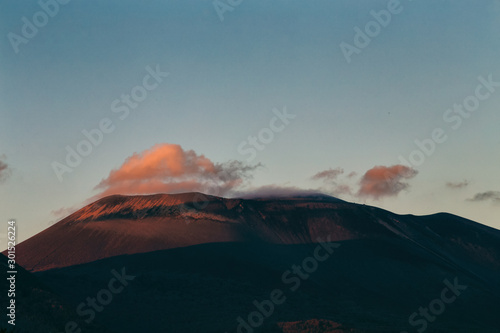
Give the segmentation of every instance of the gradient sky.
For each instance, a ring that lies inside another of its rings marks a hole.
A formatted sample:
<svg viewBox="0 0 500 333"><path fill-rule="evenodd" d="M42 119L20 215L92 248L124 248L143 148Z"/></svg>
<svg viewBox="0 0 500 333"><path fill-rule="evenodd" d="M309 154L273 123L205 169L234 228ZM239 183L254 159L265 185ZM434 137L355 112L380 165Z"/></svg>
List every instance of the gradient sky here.
<svg viewBox="0 0 500 333"><path fill-rule="evenodd" d="M33 23L33 15L42 9L36 1L3 1L0 5L0 203L0 220L5 221L5 235L9 218L17 219L19 242L50 226L73 207L79 207L102 191L94 187L103 182L133 154L151 150L157 144L179 144L183 152L194 150L196 159L203 155L217 166L232 160L262 166L247 172L254 177L234 190L242 192L268 185L323 190L349 201L371 204L399 213L427 214L445 211L500 229L500 128L500 86L455 130L442 118L446 110L474 95L479 76L500 82L500 1L401 1L401 10L348 64L339 45L343 42L354 45L355 27L363 29L373 18L369 11L386 9L389 1L243 1L220 20L212 1L95 1L73 0L61 7L16 54L7 34L22 35L23 16ZM435 127L443 129L447 137L421 165L407 165L410 173L394 181L399 188L388 195L361 195L363 186L369 186L376 166L391 167L402 163L398 156L408 157L417 147L414 141L430 138ZM54 160L64 164L67 145L74 148L85 138L81 131L97 128L102 118L112 119L115 129L60 182L51 164ZM158 67L169 74L123 121L111 109L112 102L142 82L148 68ZM297 116L250 162L238 150L238 145L268 126L276 108ZM318 172L343 168L344 174L312 178ZM337 190L342 184L352 192Z"/></svg>

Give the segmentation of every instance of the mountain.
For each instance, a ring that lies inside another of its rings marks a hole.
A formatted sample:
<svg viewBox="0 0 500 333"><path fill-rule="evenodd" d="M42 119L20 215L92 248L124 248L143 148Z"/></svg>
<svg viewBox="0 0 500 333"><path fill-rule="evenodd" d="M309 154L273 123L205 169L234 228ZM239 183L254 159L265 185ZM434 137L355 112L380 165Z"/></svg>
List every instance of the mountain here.
<svg viewBox="0 0 500 333"><path fill-rule="evenodd" d="M8 299L15 299L15 318L10 317L0 322L0 329L6 329L9 333L13 327L18 332L55 332L72 320L73 307L67 303L58 295L32 274L28 272L21 267L17 266L13 271L16 271L14 288L11 288L10 283L6 278L2 279L2 293L12 289L13 292ZM0 253L0 266L4 272L13 270L8 267L8 258ZM93 332L106 333L113 332L94 323L88 328ZM6 322L14 319L15 327Z"/></svg>
<svg viewBox="0 0 500 333"><path fill-rule="evenodd" d="M460 217L443 213L426 216L398 215L378 208L351 203L323 195L276 198L230 199L194 193L172 195L126 196L117 195L99 199L17 246L18 262L75 308L74 320L86 331L90 331L85 319L91 319L90 309L83 316L75 310L89 297L98 294L119 274L131 277L122 290L100 311L95 312L96 322L111 330L121 332L151 331L172 332L393 332L425 330L429 332L499 332L500 262L500 231ZM428 307L432 313L420 313Z"/></svg>

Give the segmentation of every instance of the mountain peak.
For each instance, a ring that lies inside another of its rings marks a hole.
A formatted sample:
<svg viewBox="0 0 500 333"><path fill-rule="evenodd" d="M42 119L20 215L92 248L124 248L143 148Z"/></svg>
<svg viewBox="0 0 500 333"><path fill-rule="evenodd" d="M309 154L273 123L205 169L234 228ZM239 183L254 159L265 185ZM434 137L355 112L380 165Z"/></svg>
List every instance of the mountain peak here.
<svg viewBox="0 0 500 333"><path fill-rule="evenodd" d="M88 262L117 255L139 253L208 243L231 242L263 242L277 244L310 244L329 236L331 241L384 240L409 241L434 253L441 251L436 244L446 239L456 251L465 251L480 239L485 248L478 248L468 254L489 265L500 266L500 250L495 243L499 232L453 215L410 216L398 215L378 208L346 202L323 194L313 194L275 198L230 199L193 192L174 194L132 195L134 196L114 195L102 198L86 206L19 245L19 262L29 270L43 270ZM56 251L52 244L58 244ZM484 254L491 252L484 260ZM445 230L455 230L446 234Z"/></svg>
<svg viewBox="0 0 500 333"><path fill-rule="evenodd" d="M132 195L111 195L100 199L80 209L63 220L70 220L73 222L96 221L114 218L140 218L146 216L154 216L162 213L178 215L181 205L208 200L209 201L222 200L222 198L203 194L198 192L186 192L188 193L170 194Z"/></svg>

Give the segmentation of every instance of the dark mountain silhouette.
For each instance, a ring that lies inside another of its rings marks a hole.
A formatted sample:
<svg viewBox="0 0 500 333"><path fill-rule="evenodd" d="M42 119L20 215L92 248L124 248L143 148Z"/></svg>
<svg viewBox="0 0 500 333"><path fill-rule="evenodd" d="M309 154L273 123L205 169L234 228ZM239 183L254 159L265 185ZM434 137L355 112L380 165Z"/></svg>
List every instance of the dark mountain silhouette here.
<svg viewBox="0 0 500 333"><path fill-rule="evenodd" d="M10 316L6 321L3 317L1 320L0 329L7 329L7 332L56 332L65 326L67 322L71 321L74 316L74 307L63 300L60 296L56 294L36 277L17 265L15 277L15 296L11 298L15 299L15 326L8 324L7 320L11 320ZM9 283L7 279L3 277L2 282L2 309L8 306L4 300L7 300L6 294L9 289ZM114 332L104 328L93 323L88 327L92 332L107 333ZM0 253L0 266L3 272L13 271L7 267L8 258Z"/></svg>
<svg viewBox="0 0 500 333"><path fill-rule="evenodd" d="M442 296L442 291L451 283L465 288L439 315L427 320L426 332L499 332L500 262L500 231L454 215L442 213L428 216L398 215L378 208L350 203L331 197L319 195L287 198L229 199L192 193L175 195L113 196L101 199L85 207L17 246L18 262L75 308L84 300L106 287L112 277L111 271L124 269L135 278L96 317L96 322L115 332L157 331L162 332L237 332L260 332L415 332L424 324L410 325L409 317ZM278 288L285 298L255 329L241 326L238 317L246 321L259 303L270 299L270 293ZM75 310L74 317L84 332L92 331ZM323 261L310 259L318 255L318 246L324 255L331 250ZM294 271L294 266L308 267L309 273Z"/></svg>

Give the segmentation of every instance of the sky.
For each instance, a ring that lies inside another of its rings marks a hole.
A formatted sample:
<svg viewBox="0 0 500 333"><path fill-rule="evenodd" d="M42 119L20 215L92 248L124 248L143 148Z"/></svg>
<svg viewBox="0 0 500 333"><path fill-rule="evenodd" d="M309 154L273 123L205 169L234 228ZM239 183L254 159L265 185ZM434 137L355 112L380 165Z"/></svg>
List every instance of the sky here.
<svg viewBox="0 0 500 333"><path fill-rule="evenodd" d="M0 217L5 222L0 245L5 244L8 219L17 219L17 242L33 236L80 207L106 195L201 191L227 197L322 192L348 201L376 206L401 214L421 215L446 211L500 229L500 130L500 1L409 1L311 1L218 0L212 1L44 0L38 1L3 1L0 5Z"/></svg>

